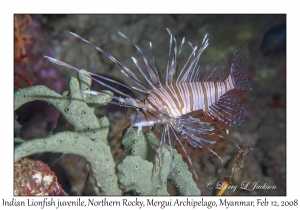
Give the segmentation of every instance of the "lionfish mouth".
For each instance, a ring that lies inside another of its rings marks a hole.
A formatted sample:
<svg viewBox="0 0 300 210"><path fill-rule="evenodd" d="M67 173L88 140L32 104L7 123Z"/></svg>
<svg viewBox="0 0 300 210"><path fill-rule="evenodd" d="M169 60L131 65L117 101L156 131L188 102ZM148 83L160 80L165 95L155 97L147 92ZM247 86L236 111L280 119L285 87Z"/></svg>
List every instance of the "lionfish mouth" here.
<svg viewBox="0 0 300 210"><path fill-rule="evenodd" d="M179 49L175 38L168 28L167 30L170 36L169 57L167 63L165 80L163 79L160 72L157 64L153 46L151 42L149 43L152 54L152 66L148 61L141 50L134 42L121 32L119 34L133 44L142 57L147 70L148 75L142 69L136 58L132 57L133 61L141 75L142 79L127 67L107 52L80 36L72 32L70 34L91 45L106 56L113 62L121 67L121 72L135 83L138 87L131 87L119 82L103 76L90 72L84 73L79 69L49 56L44 56L50 61L84 74L96 82L124 97L111 96L113 103L122 105L135 110L128 119L132 127L137 127L139 133L144 126L154 128L162 125L162 131L159 137L161 142L159 151L162 156L164 144L168 143L173 149L176 143L182 147L195 175L195 171L191 160L181 141L188 141L191 146L198 148L205 147L222 161L221 157L206 145L217 143L208 138L212 136L221 136L214 133L217 129L225 130L228 135L228 130L213 125L208 122L204 122L190 116L186 117L190 112L201 110L208 116L213 119L220 121L230 126L233 124L240 124L244 119L242 108L244 107L239 100L225 93L233 89L251 90L247 77L248 59L246 52L243 48L236 49L231 65L229 65L227 56L221 59L206 65L198 65L201 54L208 45L208 38L206 33L200 46L194 46L189 42L192 49L190 56L181 69L179 63L182 47L185 42L185 38L182 39ZM124 93L113 86L107 84L107 82L132 90L145 95L145 101L140 101ZM100 95L106 93L95 91L85 91L86 94Z"/></svg>

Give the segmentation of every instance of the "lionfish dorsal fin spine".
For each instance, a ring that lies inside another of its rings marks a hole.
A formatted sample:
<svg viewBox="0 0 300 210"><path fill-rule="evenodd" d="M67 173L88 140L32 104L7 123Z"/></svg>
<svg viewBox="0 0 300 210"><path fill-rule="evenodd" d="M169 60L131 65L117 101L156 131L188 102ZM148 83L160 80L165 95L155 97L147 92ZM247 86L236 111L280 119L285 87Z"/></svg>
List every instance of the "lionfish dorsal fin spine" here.
<svg viewBox="0 0 300 210"><path fill-rule="evenodd" d="M169 32L170 36L170 43L168 57L166 72L166 76L165 83L167 85L169 85L169 77L168 79L169 75L169 65L171 56L172 48L173 36L169 30L169 29L166 30Z"/></svg>
<svg viewBox="0 0 300 210"><path fill-rule="evenodd" d="M156 74L158 78L158 84L157 88L159 88L163 85L165 85L164 81L159 70L156 59L154 51L154 49L151 42L149 42L150 48L151 48L152 56L155 68L155 70L154 68Z"/></svg>
<svg viewBox="0 0 300 210"><path fill-rule="evenodd" d="M177 55L177 42L175 37L173 35L174 45L174 51L173 58L171 64L169 73L168 78L168 83L171 84L172 84L174 76L176 72Z"/></svg>
<svg viewBox="0 0 300 210"><path fill-rule="evenodd" d="M193 72L197 69L197 65L199 60L202 53L208 45L208 38L207 40L205 36L205 38L201 46L197 53L196 52L196 51L197 47L194 48L192 53L190 57L194 57L193 58L189 64L190 58L188 60L183 68L184 70L187 65L188 67L181 79L178 78L177 81L180 82L186 82L190 81L190 76L194 74ZM196 53L196 56L195 54Z"/></svg>
<svg viewBox="0 0 300 210"><path fill-rule="evenodd" d="M151 89L155 89L155 87L153 83L148 78L144 73L138 63L137 59L133 57L132 58L132 59L139 70L149 85L150 85Z"/></svg>
<svg viewBox="0 0 300 210"><path fill-rule="evenodd" d="M147 81L153 89L159 86L158 75L157 76L154 70L153 70L144 54L141 49L137 46L135 42L134 42L128 37L121 32L119 31L118 33L123 37L125 38L132 43L137 50L138 50L142 57L144 61L149 74L151 79L151 81L149 80L147 76L143 73L142 74ZM141 72L143 71L139 68L139 69ZM136 65L136 60L135 63Z"/></svg>
<svg viewBox="0 0 300 210"><path fill-rule="evenodd" d="M195 53L197 49L197 46L193 47L191 43L189 42L187 42L191 45L192 49L192 52L189 57L187 61L184 65L180 73L177 78L176 82L178 83L182 81L181 75L184 75L187 73L183 74L185 71L186 66L188 65L192 57L193 57L194 60ZM184 77L186 76L182 76Z"/></svg>
<svg viewBox="0 0 300 210"><path fill-rule="evenodd" d="M121 67L126 71L126 73L125 75L130 78L137 84L141 87L147 90L148 89L149 89L146 85L142 83L139 79L132 71L119 61L107 52L105 51L101 48L92 43L80 36L72 32L68 32L71 34L81 40L91 45L96 49L101 52L106 56L112 61ZM123 71L122 73L124 73Z"/></svg>
<svg viewBox="0 0 300 210"><path fill-rule="evenodd" d="M128 74L128 71L127 73L123 70L121 69L120 71L127 77L131 79L133 81L139 86L143 88L147 93L149 88L150 89L146 84L142 83L142 81L141 81L137 78L132 77L132 75Z"/></svg>

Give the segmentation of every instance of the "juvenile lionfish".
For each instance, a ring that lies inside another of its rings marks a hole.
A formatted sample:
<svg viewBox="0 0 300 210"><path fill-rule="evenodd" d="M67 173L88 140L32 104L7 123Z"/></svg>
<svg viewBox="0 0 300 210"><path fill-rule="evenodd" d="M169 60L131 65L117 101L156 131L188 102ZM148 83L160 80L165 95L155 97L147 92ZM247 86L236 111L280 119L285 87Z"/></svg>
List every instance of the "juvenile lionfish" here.
<svg viewBox="0 0 300 210"><path fill-rule="evenodd" d="M207 122L201 121L188 115L190 113L197 110L201 110L213 119L217 119L224 122L228 125L237 124L244 120L242 111L243 105L237 100L226 95L227 92L233 89L251 90L247 75L248 58L245 50L241 48L236 49L232 62L231 69L228 65L227 57L207 65L199 65L198 62L203 51L208 45L208 39L206 34L200 47L194 46L190 43L192 51L188 59L182 68L177 74L180 55L185 38L183 38L178 52L177 41L168 28L167 30L170 36L169 58L167 62L166 75L165 81L162 77L157 64L152 44L150 41L150 47L153 61L153 65L150 65L140 48L130 39L119 31L118 33L132 43L141 55L143 59L149 75L146 75L140 66L136 58L131 57L143 77L143 80L139 79L132 71L111 55L99 47L80 36L74 33L70 32L70 34L91 45L121 67L121 72L139 86L137 87L131 87L106 77L89 72L85 74L100 84L125 97L126 98L111 96L115 104L121 104L135 109L129 119L131 127L137 127L139 133L144 126L159 129L160 133L159 159L163 158L164 146L166 142L170 145L172 158L174 161L174 157L172 148L176 142L181 146L196 177L197 176L190 158L182 144L180 136L194 147L198 148L205 147L222 160L214 151L205 145L205 143L214 144L216 141L207 140L208 136L217 135L215 132L219 128ZM105 80L145 95L144 101L140 101L97 79L98 78ZM70 65L51 57L45 56L52 62L80 72L80 70ZM88 94L100 95L105 93L89 90L84 92Z"/></svg>

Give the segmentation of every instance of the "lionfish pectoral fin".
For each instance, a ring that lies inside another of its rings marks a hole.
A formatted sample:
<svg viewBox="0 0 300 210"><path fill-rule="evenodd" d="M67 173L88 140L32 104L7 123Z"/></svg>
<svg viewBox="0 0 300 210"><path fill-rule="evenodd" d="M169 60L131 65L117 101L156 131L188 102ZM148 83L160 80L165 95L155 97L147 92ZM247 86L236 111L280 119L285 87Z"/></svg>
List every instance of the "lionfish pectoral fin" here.
<svg viewBox="0 0 300 210"><path fill-rule="evenodd" d="M211 144L215 144L216 142L202 137L202 135L219 135L214 133L215 130L220 129L206 122L202 122L196 119L196 118L189 117L187 118L183 118L179 121L180 123L176 128L177 133L181 134L185 140L186 139L189 143L189 144L197 148L205 147L207 149L216 156L223 162L222 158L215 152L207 146L206 147L205 143ZM176 135L173 129L172 129L180 145L184 150L185 154L188 159L194 173L195 170L193 166L189 156L182 145L180 141Z"/></svg>
<svg viewBox="0 0 300 210"><path fill-rule="evenodd" d="M177 143L179 143L180 147L182 148L184 153L188 160L189 165L191 166L191 171L192 169L193 173L198 180L198 176L196 174L194 166L185 148L182 144L177 135L177 133L181 134L180 133L176 127L170 126L172 132L175 138Z"/></svg>
<svg viewBox="0 0 300 210"><path fill-rule="evenodd" d="M100 96L111 96L109 97L113 98L113 96L109 94L104 92L100 92L91 90L87 90L83 91L84 94L88 94Z"/></svg>
<svg viewBox="0 0 300 210"><path fill-rule="evenodd" d="M137 134L141 133L142 129L142 126L138 126L137 133Z"/></svg>
<svg viewBox="0 0 300 210"><path fill-rule="evenodd" d="M129 121L130 127L129 125L129 130L128 128L126 134L128 134L133 127L134 126L131 122L130 124L131 119L129 118L125 118ZM135 116L134 120L136 120L137 114L138 111L136 111L134 116Z"/></svg>
<svg viewBox="0 0 300 210"><path fill-rule="evenodd" d="M103 79L117 84L129 89L133 89L127 86L122 83L116 81L103 76L92 73L87 71L83 71L77 68L70 65L59 60L48 56L43 56L46 58L50 61L58 65L64 66L67 68L69 68L90 78L94 81L100 84L105 87L106 87L115 92L133 100L134 100L132 97L118 90L110 85L107 84L95 78L96 77L102 78ZM93 91L89 92L86 92L86 93L95 95L104 94L99 92Z"/></svg>
<svg viewBox="0 0 300 210"><path fill-rule="evenodd" d="M196 179L198 179L198 177L194 169L193 172L193 173Z"/></svg>
<svg viewBox="0 0 300 210"><path fill-rule="evenodd" d="M242 150L238 145L238 144L231 139L229 139L231 142L235 144L237 148L241 151Z"/></svg>
<svg viewBox="0 0 300 210"><path fill-rule="evenodd" d="M175 181L177 184L178 186L178 176L176 172L177 171L175 165L175 155L173 150L175 145L175 144L176 143L172 144L172 139L170 135L170 125L168 124L166 124L165 127L168 138L169 149L171 157L171 171L175 179Z"/></svg>

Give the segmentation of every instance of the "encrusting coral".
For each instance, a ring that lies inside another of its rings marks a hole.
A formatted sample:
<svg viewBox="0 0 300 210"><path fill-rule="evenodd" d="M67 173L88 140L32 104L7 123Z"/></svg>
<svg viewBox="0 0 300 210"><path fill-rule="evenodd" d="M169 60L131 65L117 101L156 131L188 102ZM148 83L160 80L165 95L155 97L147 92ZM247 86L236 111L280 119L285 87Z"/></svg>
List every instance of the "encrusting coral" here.
<svg viewBox="0 0 300 210"><path fill-rule="evenodd" d="M58 152L66 154L77 154L83 156L87 161L91 179L94 184L96 194L119 195L120 191L117 184L117 179L114 171L115 165L107 142L108 126L108 122L107 118L98 119L94 113L94 108L106 105L111 99L109 94L102 96L92 96L85 94L81 91L90 89L91 83L91 79L81 74L78 75L79 80L75 78L71 78L69 82L69 91L65 92L61 95L51 90L44 86L33 86L17 91L14 96L14 103L15 110L25 103L36 100L46 101L56 107L69 123L74 126L74 132L67 131L57 133L46 138L30 140L26 141L15 148L15 162L19 159L36 153L49 152ZM17 141L21 139L16 138Z"/></svg>
<svg viewBox="0 0 300 210"><path fill-rule="evenodd" d="M53 135L43 138L34 139L29 141L24 141L19 138L15 138L16 143L14 160L15 162L22 158L38 153L50 152L68 154L76 154L85 158L87 162L87 166L90 174L89 178L93 185L95 193L99 195L121 195L120 187L126 191L134 190L141 195L169 195L167 188L167 180L169 180L175 187L180 195L200 195L201 193L194 181L186 163L182 159L181 155L174 149L174 166L171 168L171 160L170 147L166 145L163 160L160 161L157 154L159 146L159 141L150 130L144 134L138 133L135 128L125 129L122 139L125 157L117 168L117 173L115 173L115 166L107 139L109 124L108 119L105 117L98 119L94 113L94 109L105 105L111 101L112 92L106 91L104 95L98 96L81 93L90 89L92 80L83 74L78 73L78 78L71 78L69 82L69 91L66 91L61 95L44 86L34 86L21 89L14 94L14 109L16 110L21 106L26 103L37 100L41 100L49 103L56 107L64 118L73 126L73 131L56 128Z"/></svg>
<svg viewBox="0 0 300 210"><path fill-rule="evenodd" d="M159 160L157 153L159 146L159 141L151 131L148 131L144 134L141 133L137 134L137 130L132 128L133 129L125 129L123 133L122 142L124 149L125 158L118 166L118 175L120 187L126 190L134 190L141 195L169 195L167 188L167 180L170 180L180 195L200 195L201 193L194 181L191 173L188 169L187 165L183 160L181 156L177 151L173 149L174 155L174 171L171 170L171 163L172 163L170 150L170 146L166 146L164 149L164 153L163 160Z"/></svg>

